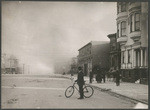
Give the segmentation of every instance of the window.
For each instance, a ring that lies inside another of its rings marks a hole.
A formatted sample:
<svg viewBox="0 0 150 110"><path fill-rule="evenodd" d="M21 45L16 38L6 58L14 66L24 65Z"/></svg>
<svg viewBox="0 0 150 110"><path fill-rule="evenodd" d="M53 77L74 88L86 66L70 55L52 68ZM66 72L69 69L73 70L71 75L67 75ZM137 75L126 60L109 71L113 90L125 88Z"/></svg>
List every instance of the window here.
<svg viewBox="0 0 150 110"><path fill-rule="evenodd" d="M122 73L122 77L125 77L125 74L123 70Z"/></svg>
<svg viewBox="0 0 150 110"><path fill-rule="evenodd" d="M112 66L114 66L114 62L115 62L114 56L112 56Z"/></svg>
<svg viewBox="0 0 150 110"><path fill-rule="evenodd" d="M133 21L134 23L134 19L133 15L130 15L130 32L133 32L134 28Z"/></svg>
<svg viewBox="0 0 150 110"><path fill-rule="evenodd" d="M137 31L141 30L140 29L140 14L139 13L135 13L135 14L130 15L130 32ZM134 26L133 24L134 21Z"/></svg>
<svg viewBox="0 0 150 110"><path fill-rule="evenodd" d="M147 66L145 64L145 49L143 49L143 66Z"/></svg>
<svg viewBox="0 0 150 110"><path fill-rule="evenodd" d="M121 3L121 12L125 12L126 10L126 3Z"/></svg>
<svg viewBox="0 0 150 110"><path fill-rule="evenodd" d="M125 2L121 3L123 2L117 4L117 14L121 12L125 12L126 10L126 3Z"/></svg>
<svg viewBox="0 0 150 110"><path fill-rule="evenodd" d="M126 34L126 21L122 21L124 22L121 22L121 36L127 35Z"/></svg>
<svg viewBox="0 0 150 110"><path fill-rule="evenodd" d="M137 49L136 52L136 65L138 68L141 64L141 56L140 49Z"/></svg>
<svg viewBox="0 0 150 110"><path fill-rule="evenodd" d="M121 54L122 58L122 62L123 64L125 59L123 58L125 58L124 55L124 51L122 51L122 56Z"/></svg>
<svg viewBox="0 0 150 110"><path fill-rule="evenodd" d="M129 71L128 70L129 74L128 74L130 78L131 76L131 72Z"/></svg>
<svg viewBox="0 0 150 110"><path fill-rule="evenodd" d="M141 14L137 13L135 15L135 31L139 31L140 29L140 15Z"/></svg>
<svg viewBox="0 0 150 110"><path fill-rule="evenodd" d="M114 51L116 48L116 43L114 43L112 45Z"/></svg>
<svg viewBox="0 0 150 110"><path fill-rule="evenodd" d="M89 51L90 55L91 53L91 48Z"/></svg>
<svg viewBox="0 0 150 110"><path fill-rule="evenodd" d="M117 23L117 38L119 38L119 23Z"/></svg>
<svg viewBox="0 0 150 110"><path fill-rule="evenodd" d="M128 50L128 63L131 63L131 50Z"/></svg>

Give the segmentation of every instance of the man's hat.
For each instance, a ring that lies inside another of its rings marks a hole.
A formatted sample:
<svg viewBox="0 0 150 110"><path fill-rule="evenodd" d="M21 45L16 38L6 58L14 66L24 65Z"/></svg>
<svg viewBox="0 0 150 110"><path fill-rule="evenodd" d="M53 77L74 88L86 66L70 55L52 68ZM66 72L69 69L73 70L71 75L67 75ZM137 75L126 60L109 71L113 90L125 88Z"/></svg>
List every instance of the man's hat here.
<svg viewBox="0 0 150 110"><path fill-rule="evenodd" d="M82 70L82 67L78 67L78 70Z"/></svg>

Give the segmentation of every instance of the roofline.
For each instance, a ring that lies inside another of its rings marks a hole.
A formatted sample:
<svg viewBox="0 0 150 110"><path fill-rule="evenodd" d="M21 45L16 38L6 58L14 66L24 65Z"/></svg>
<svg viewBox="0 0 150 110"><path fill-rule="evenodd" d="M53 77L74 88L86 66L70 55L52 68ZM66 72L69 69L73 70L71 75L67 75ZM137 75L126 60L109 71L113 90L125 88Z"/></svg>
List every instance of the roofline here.
<svg viewBox="0 0 150 110"><path fill-rule="evenodd" d="M78 50L79 51L85 47L90 44L93 44L91 43L95 41L91 41L85 45ZM104 41L105 43L109 43L109 41ZM102 40L102 42L103 42L103 41Z"/></svg>
<svg viewBox="0 0 150 110"><path fill-rule="evenodd" d="M92 44L92 41L91 41L85 45L78 50L79 51L85 47L90 44Z"/></svg>
<svg viewBox="0 0 150 110"><path fill-rule="evenodd" d="M108 39L109 38L113 36L117 34L115 33L107 35Z"/></svg>

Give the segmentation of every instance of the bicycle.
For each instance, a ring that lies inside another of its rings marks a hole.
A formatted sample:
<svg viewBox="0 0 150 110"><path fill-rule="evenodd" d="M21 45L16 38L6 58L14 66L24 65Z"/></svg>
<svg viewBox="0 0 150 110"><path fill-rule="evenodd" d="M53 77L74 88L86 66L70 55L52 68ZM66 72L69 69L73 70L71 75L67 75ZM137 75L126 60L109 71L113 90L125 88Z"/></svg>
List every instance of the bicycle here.
<svg viewBox="0 0 150 110"><path fill-rule="evenodd" d="M84 84L83 87L84 96L85 98L89 98L93 95L94 91L94 89L90 86L86 84ZM77 83L75 81L72 86L70 86L65 90L65 94L66 98L70 98L73 94L75 90L76 89L79 93L79 89L75 86Z"/></svg>

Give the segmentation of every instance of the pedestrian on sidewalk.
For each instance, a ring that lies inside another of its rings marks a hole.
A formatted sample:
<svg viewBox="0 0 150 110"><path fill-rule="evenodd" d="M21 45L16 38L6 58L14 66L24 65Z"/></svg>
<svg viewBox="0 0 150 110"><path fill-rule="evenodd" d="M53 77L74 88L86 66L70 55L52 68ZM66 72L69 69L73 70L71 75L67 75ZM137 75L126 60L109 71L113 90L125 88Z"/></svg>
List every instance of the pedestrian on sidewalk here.
<svg viewBox="0 0 150 110"><path fill-rule="evenodd" d="M67 73L63 72L63 76L64 75Z"/></svg>
<svg viewBox="0 0 150 110"><path fill-rule="evenodd" d="M105 73L103 73L103 81L105 84Z"/></svg>
<svg viewBox="0 0 150 110"><path fill-rule="evenodd" d="M80 97L77 99L83 99L84 97L83 88L84 82L85 84L84 79L84 73L82 71L82 67L78 67L78 73L77 80L74 82L78 82L77 83L79 87L79 89Z"/></svg>
<svg viewBox="0 0 150 110"><path fill-rule="evenodd" d="M96 75L96 79L97 83L101 83L102 79L102 77L101 73L99 73Z"/></svg>
<svg viewBox="0 0 150 110"><path fill-rule="evenodd" d="M116 73L115 71L116 77L116 86L119 86L120 84L120 76L119 69L116 69Z"/></svg>
<svg viewBox="0 0 150 110"><path fill-rule="evenodd" d="M90 79L90 83L92 83L93 78L93 74L92 70L90 70L90 74L89 79Z"/></svg>
<svg viewBox="0 0 150 110"><path fill-rule="evenodd" d="M113 82L116 82L116 67L114 67L114 68L111 72L113 80Z"/></svg>
<svg viewBox="0 0 150 110"><path fill-rule="evenodd" d="M106 72L106 70L103 70L102 77L104 84L105 82L105 80L106 76L105 78Z"/></svg>
<svg viewBox="0 0 150 110"><path fill-rule="evenodd" d="M71 78L72 78L74 74L72 69L70 70Z"/></svg>
<svg viewBox="0 0 150 110"><path fill-rule="evenodd" d="M106 75L107 81L111 81L111 70L112 72L111 68L110 70L106 72Z"/></svg>

